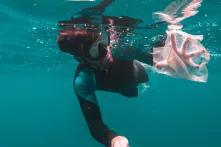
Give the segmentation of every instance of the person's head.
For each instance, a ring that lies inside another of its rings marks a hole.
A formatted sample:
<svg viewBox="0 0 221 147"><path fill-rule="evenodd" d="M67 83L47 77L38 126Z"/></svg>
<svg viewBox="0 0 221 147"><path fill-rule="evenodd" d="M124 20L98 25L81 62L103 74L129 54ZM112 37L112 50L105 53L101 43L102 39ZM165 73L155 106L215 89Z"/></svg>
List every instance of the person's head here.
<svg viewBox="0 0 221 147"><path fill-rule="evenodd" d="M96 30L78 29L74 28L76 29L64 30L60 31L57 42L58 42L59 48L63 51L71 54L77 57L86 56L88 56L88 51L97 40L98 40L99 36L100 36L98 31Z"/></svg>

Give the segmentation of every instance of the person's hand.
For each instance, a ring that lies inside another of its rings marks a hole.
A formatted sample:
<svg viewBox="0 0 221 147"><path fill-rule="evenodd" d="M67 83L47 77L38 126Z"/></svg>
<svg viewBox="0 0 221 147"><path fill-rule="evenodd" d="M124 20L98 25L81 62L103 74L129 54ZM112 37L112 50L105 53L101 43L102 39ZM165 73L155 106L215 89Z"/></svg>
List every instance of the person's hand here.
<svg viewBox="0 0 221 147"><path fill-rule="evenodd" d="M116 137L112 139L111 143L111 147L129 147L129 143L127 138L123 136L116 136Z"/></svg>

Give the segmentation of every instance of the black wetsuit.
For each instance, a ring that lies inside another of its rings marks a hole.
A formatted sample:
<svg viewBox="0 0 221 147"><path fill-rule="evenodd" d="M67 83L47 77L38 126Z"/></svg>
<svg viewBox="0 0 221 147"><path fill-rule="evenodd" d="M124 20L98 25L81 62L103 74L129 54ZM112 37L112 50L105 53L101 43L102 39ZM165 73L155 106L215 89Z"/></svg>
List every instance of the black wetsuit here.
<svg viewBox="0 0 221 147"><path fill-rule="evenodd" d="M84 116L91 134L97 141L105 145L110 146L111 139L119 135L113 130L112 130L103 122L102 117L97 101L95 93L96 90L100 90L109 91L121 94L127 97L136 97L138 94L137 84L149 81L148 76L144 68L140 63L135 60L125 60L114 57L113 63L109 66L107 70L103 70L98 68L91 67L89 64L81 63L79 64L75 73L74 80L74 88L82 110ZM127 17L102 16L101 23L104 24L108 24L110 19L114 21L116 25L121 26L125 26L131 28L141 22L141 20ZM87 14L81 15L81 17L66 21L60 21L58 25L62 27L71 26L74 24L93 24L93 20ZM88 9L93 10L95 9L101 12L104 12L106 6L110 4L113 0L105 0L99 5ZM151 65L153 64L152 54L143 54L140 56L141 61ZM123 28L123 31L127 30Z"/></svg>
<svg viewBox="0 0 221 147"><path fill-rule="evenodd" d="M83 64L79 64L76 71L74 81L74 88L80 104L83 113L91 134L96 140L105 145L109 147L111 139L119 134L109 129L107 125L103 122L100 110L97 101L95 93L96 90L100 90L109 91L121 94L128 97L136 97L138 94L137 84L144 82L148 82L148 77L143 66L136 61L129 61L117 59L114 59L114 63L109 67L108 71L104 71L99 69L95 69Z"/></svg>

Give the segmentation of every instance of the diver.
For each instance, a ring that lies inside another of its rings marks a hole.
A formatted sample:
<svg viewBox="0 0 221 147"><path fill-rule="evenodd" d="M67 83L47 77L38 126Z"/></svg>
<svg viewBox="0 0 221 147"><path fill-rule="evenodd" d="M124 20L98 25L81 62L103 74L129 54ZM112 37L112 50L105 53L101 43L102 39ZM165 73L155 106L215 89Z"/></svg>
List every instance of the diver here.
<svg viewBox="0 0 221 147"><path fill-rule="evenodd" d="M58 42L59 48L63 51L72 55L79 63L79 64L76 70L73 83L75 92L79 101L81 108L91 134L98 142L108 147L128 147L129 143L127 138L119 134L115 131L111 129L103 122L102 117L95 93L95 91L100 90L118 93L127 97L134 97L138 96L138 90L137 86L142 83L146 83L149 81L147 72L146 72L144 67L139 61L149 65L153 65L153 55L150 53L145 53L136 49L130 48L123 50L124 54L130 52L131 58L127 59L112 53L113 44L117 42L121 36L118 32L122 32L126 33L131 31L142 21L140 20L125 16L124 17L104 16L102 14L107 6L111 4L113 0L105 0L96 6L82 10L79 17L76 17L66 21L60 21L58 25L62 28L59 33ZM157 46L163 45L164 41L160 41ZM114 26L121 26L118 28L114 28ZM81 28L80 24L85 24ZM109 26L107 27L99 27L101 26Z"/></svg>

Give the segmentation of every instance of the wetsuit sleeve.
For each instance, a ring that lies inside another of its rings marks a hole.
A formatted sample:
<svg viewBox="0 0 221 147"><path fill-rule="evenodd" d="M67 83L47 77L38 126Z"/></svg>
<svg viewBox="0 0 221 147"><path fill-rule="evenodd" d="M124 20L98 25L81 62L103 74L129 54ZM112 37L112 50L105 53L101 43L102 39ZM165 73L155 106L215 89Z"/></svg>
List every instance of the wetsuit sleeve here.
<svg viewBox="0 0 221 147"><path fill-rule="evenodd" d="M105 124L104 123L102 119L100 110L98 106L91 102L79 96L77 96L80 104L80 106L86 121L91 134L96 140L102 144L103 144L109 147L112 139L117 136L117 134L109 129L107 125Z"/></svg>
<svg viewBox="0 0 221 147"><path fill-rule="evenodd" d="M90 74L92 73L87 73L87 71L83 71L78 74L74 81L74 88L78 99L80 104L80 106L86 121L91 134L97 141L109 147L110 146L110 142L113 138L117 136L117 134L115 132L108 128L108 126L103 122L102 117L99 106L97 102L96 96L95 93L95 88L96 86L93 79L93 75Z"/></svg>

